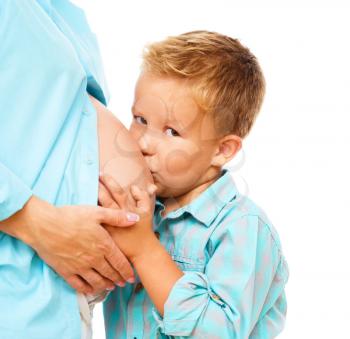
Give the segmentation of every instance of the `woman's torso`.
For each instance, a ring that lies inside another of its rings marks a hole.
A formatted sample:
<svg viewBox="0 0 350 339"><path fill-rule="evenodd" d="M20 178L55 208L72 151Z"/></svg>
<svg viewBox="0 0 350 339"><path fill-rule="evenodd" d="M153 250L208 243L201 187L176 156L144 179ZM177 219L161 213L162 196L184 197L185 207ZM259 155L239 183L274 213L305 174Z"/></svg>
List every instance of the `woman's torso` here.
<svg viewBox="0 0 350 339"><path fill-rule="evenodd" d="M121 122L102 104L94 98L90 97L93 104L97 112L98 141L99 145L99 162L100 172L113 177L122 187L126 189L132 184L136 184L144 188L148 182L152 182L152 177L146 163L136 142L130 135L129 132Z"/></svg>

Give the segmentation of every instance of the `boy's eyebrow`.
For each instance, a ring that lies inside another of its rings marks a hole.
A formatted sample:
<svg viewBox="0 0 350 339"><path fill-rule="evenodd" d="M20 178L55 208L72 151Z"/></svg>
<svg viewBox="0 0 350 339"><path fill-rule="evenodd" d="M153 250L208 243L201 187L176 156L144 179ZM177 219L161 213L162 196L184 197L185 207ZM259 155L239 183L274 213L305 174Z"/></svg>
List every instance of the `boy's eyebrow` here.
<svg viewBox="0 0 350 339"><path fill-rule="evenodd" d="M183 124L177 120L175 119L167 119L167 124L171 124L170 125L175 127L178 131L183 133L184 132L186 131L184 124Z"/></svg>
<svg viewBox="0 0 350 339"><path fill-rule="evenodd" d="M173 126L180 132L184 133L186 130L185 126L177 119L171 118L173 117L168 117L166 121L166 124ZM136 110L135 105L132 105L131 110L132 114L136 114Z"/></svg>
<svg viewBox="0 0 350 339"><path fill-rule="evenodd" d="M142 113L138 110L137 111L134 104L131 108L131 113L135 115L138 114Z"/></svg>

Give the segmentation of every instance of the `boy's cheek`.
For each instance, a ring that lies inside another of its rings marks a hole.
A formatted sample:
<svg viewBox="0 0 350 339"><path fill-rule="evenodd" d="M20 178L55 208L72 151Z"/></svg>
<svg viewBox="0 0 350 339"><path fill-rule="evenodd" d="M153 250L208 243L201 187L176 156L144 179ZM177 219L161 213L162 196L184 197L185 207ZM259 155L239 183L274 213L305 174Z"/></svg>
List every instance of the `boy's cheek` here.
<svg viewBox="0 0 350 339"><path fill-rule="evenodd" d="M182 194L186 192L190 189L193 182L194 178L193 174L189 172L186 172L181 175L176 175L176 176L168 174L167 175L163 175L160 181L154 181L157 187L157 191L156 193L158 197L175 197Z"/></svg>
<svg viewBox="0 0 350 339"><path fill-rule="evenodd" d="M168 154L165 165L166 165L166 169L170 176L171 175L176 175L174 176L180 175L186 172L190 169L192 160L191 157L184 151L178 150L172 152Z"/></svg>
<svg viewBox="0 0 350 339"><path fill-rule="evenodd" d="M180 177L187 174L189 170L190 171L197 166L200 161L201 153L197 146L191 142L187 142L182 144L177 147L169 147L166 151L165 149L162 158L163 167L170 176L176 176Z"/></svg>

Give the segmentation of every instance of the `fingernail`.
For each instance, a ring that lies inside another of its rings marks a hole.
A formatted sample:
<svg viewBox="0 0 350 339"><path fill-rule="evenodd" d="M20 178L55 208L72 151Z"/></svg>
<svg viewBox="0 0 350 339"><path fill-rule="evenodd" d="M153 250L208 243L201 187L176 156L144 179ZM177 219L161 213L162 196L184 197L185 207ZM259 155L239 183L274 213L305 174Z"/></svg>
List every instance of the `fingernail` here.
<svg viewBox="0 0 350 339"><path fill-rule="evenodd" d="M127 279L127 282L132 283L136 282L135 281L135 278L132 277L132 278Z"/></svg>
<svg viewBox="0 0 350 339"><path fill-rule="evenodd" d="M125 285L125 283L123 282L118 282L115 284L121 287L124 287Z"/></svg>
<svg viewBox="0 0 350 339"><path fill-rule="evenodd" d="M129 212L125 215L127 216L127 220L130 221L139 221L139 215L132 213Z"/></svg>
<svg viewBox="0 0 350 339"><path fill-rule="evenodd" d="M109 291L113 291L115 287L116 286L112 287L108 287L107 290Z"/></svg>

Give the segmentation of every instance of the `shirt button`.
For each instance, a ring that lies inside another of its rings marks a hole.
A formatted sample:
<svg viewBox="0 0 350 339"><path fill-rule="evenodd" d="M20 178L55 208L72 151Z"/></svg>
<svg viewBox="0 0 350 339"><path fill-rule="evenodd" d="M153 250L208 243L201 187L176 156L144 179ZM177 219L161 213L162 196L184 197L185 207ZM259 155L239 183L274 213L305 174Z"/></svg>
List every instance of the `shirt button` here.
<svg viewBox="0 0 350 339"><path fill-rule="evenodd" d="M215 294L213 294L212 297L214 300L220 300L219 296Z"/></svg>
<svg viewBox="0 0 350 339"><path fill-rule="evenodd" d="M139 282L136 286L134 292L137 293L143 289L143 286L141 282Z"/></svg>
<svg viewBox="0 0 350 339"><path fill-rule="evenodd" d="M158 240L160 237L160 233L156 231L155 233L154 231L154 233Z"/></svg>
<svg viewBox="0 0 350 339"><path fill-rule="evenodd" d="M86 160L86 164L88 165L92 165L94 162L91 158L87 158Z"/></svg>

